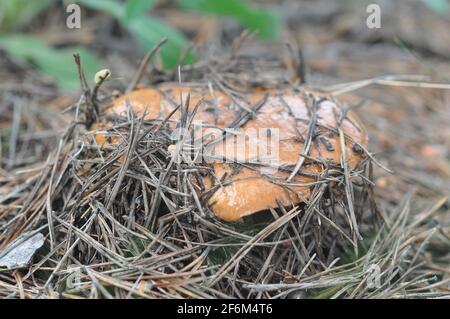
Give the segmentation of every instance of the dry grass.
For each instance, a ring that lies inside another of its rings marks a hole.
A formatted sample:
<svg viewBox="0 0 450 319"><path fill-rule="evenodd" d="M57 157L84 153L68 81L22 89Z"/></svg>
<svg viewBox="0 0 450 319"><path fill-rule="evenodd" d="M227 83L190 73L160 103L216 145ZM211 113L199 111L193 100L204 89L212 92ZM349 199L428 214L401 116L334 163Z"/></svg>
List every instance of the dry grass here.
<svg viewBox="0 0 450 319"><path fill-rule="evenodd" d="M168 146L173 144L169 119L146 121L140 118L109 118L115 125L104 134L111 137L120 136L123 142L118 146L102 150L82 123L98 115L91 113L96 102L100 105L109 98L105 91L97 97L85 88L83 96L75 106L76 116L45 163L33 170L9 171L1 184L0 213L0 249L27 231L38 231L46 234L46 243L26 270L0 270L0 296L7 298L29 298L46 297L79 298L300 298L308 297L347 298L389 298L448 297L450 280L447 260L450 247L449 229L436 224L434 217L446 204L446 197L421 209L414 205L414 191L410 191L396 207L383 205L383 198L376 198L372 187L374 158L366 149L367 159L353 171L344 165L331 166L319 176L309 201L297 206L272 210L235 223L222 223L209 212L204 199L193 190L191 178L201 174L211 174L208 166L183 162L178 163L167 153ZM233 98L252 86L279 87L290 81L280 61L259 61L239 56L238 49L244 37L236 41L231 53L221 57L210 57L197 64L180 70L184 81L202 81L227 93ZM193 114L186 113L189 97L181 97L178 110L182 115L181 126L189 129ZM150 75L153 83L180 80L180 74L158 72ZM18 121L12 126L15 133L21 125ZM247 115L247 110L241 110L242 119ZM79 279L73 286L74 273ZM342 140L347 139L338 128ZM331 189L330 181L338 186ZM378 269L381 277L375 276Z"/></svg>

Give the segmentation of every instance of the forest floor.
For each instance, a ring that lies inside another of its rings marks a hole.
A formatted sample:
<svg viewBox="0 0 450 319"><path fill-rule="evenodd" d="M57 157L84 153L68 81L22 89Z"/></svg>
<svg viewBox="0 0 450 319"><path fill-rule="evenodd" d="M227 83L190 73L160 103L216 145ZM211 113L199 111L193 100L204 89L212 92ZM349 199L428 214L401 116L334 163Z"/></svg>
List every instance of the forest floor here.
<svg viewBox="0 0 450 319"><path fill-rule="evenodd" d="M450 17L440 16L424 7L421 1L382 1L382 29L369 30L365 24L367 2L330 4L328 0L320 1L287 1L281 8L288 26L284 32L284 42L275 45L252 39L243 44L240 54L262 61L288 61L292 57L285 43L289 43L293 52L302 52L306 84L313 87L349 89L338 96L343 100L358 98L365 101L356 111L367 127L370 151L381 165L373 165L374 195L384 224L367 235L359 247L342 254L339 262L314 270L307 264L296 278L276 283L257 278L252 282L243 280L233 283L233 271L219 273L227 280L204 287L203 277L217 267L201 268L199 261L206 256L192 247L193 267L185 269L185 277L157 275L159 267L175 268L168 259L146 256L141 262L160 263L153 274L144 274L119 267L112 271L102 270L101 265L91 264L85 272L81 291L69 289L62 284L69 273L67 269L59 269L62 256L37 254L35 262L24 271L0 270L0 297L32 297L57 295L68 298L83 297L247 297L269 298L278 297L413 298L426 297L449 298L450 291L450 89L427 87L422 83L450 83ZM17 64L0 53L0 245L0 250L21 234L11 235L10 225L23 204L18 198L33 191L29 186L36 173L44 168L50 154L58 147L59 139L74 118L74 111L62 112L65 108L78 100L79 95L62 92L27 65ZM134 49L134 44L126 35L113 33L114 25L103 16L92 16L81 33L69 39L44 24L37 32L60 46L69 43L83 43L98 51L112 71L112 80L105 85L110 89L123 90L143 55ZM234 24L220 22L214 19L199 19L193 14L164 9L159 13L184 33L195 35L192 40L218 52L228 52L233 40L243 31ZM367 286L372 265L380 268L380 287ZM245 250L251 240L241 235L238 247ZM418 75L427 79L413 84L408 79ZM119 256L110 252L103 252L109 262ZM296 71L287 64L287 76L296 77ZM59 248L68 250L69 242L62 241ZM243 257L242 251L234 251L234 258ZM86 251L96 246L88 241L85 246ZM142 285L150 282L158 288ZM184 258L175 251L173 257ZM242 258L242 263L248 263L247 258Z"/></svg>

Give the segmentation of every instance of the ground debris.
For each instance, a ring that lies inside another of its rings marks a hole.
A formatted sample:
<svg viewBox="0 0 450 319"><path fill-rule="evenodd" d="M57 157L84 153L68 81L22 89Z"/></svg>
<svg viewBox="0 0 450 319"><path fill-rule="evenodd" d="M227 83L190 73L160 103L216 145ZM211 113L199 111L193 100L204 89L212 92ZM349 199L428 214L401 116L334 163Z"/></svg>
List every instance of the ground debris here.
<svg viewBox="0 0 450 319"><path fill-rule="evenodd" d="M28 232L23 234L3 249L0 253L0 267L5 267L9 269L14 269L27 267L30 263L33 256L36 252L44 243L45 238L43 234L39 233Z"/></svg>

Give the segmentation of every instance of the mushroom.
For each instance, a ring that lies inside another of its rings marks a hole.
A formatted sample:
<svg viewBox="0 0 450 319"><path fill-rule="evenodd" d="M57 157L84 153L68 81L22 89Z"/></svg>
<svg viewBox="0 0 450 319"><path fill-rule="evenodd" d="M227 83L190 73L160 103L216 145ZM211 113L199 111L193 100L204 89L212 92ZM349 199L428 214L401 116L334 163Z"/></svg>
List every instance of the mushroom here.
<svg viewBox="0 0 450 319"><path fill-rule="evenodd" d="M206 124L199 133L217 142L207 144L206 153L210 155L207 163L212 167L214 174L202 177L202 187L193 182L197 192L204 196L210 209L216 216L225 221L236 221L243 217L281 205L286 207L304 202L310 197L312 186L321 181L320 177L329 165L346 165L353 170L364 157L362 150L367 144L368 138L364 127L356 115L349 110L341 120L336 120L343 112L331 98L318 92L296 91L289 89L284 91L257 89L243 99L233 98L223 92L210 90L207 86L186 84L181 86L163 84L156 88L140 88L116 98L104 111L110 114L126 115L128 102L135 116L143 116L147 119L164 119L176 108L181 95L185 98L190 95L190 112L199 103L194 120ZM276 147L270 149L277 154L261 165L261 157L267 156L267 143L273 143ZM225 143L216 141L224 136L223 129L230 127L238 128L237 133L231 132ZM343 156L339 131L345 136L345 156ZM171 119L179 119L181 113L176 111ZM98 141L105 142L101 135ZM345 157L346 163L341 163Z"/></svg>

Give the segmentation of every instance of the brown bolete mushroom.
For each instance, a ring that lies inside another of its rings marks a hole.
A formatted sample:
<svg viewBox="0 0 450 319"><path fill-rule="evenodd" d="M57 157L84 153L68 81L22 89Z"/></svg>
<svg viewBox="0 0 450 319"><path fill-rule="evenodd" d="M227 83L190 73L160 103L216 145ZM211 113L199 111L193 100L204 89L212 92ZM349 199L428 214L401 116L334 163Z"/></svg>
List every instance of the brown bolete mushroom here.
<svg viewBox="0 0 450 319"><path fill-rule="evenodd" d="M365 155L360 150L367 145L367 134L358 117L351 111L343 112L332 99L323 94L301 90L297 92L290 89L284 91L257 89L243 99L230 96L220 91L214 91L206 85L171 85L167 84L154 88L141 88L118 97L104 112L111 114L126 115L128 102L135 116L143 116L145 111L145 119L164 119L178 106L181 93L184 98L190 95L190 111L199 103L194 119L210 126L202 129L201 134L216 132L216 139L223 135L223 128L239 128L244 138L238 143L239 134L234 135L225 143L213 143L209 151L216 156L208 161L214 172L213 176L208 175L202 178L202 187L195 183L196 192L207 195L207 203L213 213L224 221L234 221L251 214L281 205L285 207L303 202L310 197L312 186L322 181L320 177L329 165L339 166L346 165L351 169L355 168ZM270 169L263 169L264 165L258 165L262 153L267 151L267 142L276 138L276 157L271 163ZM103 136L97 135L96 139L101 144L105 143ZM176 111L171 119L179 119L181 113ZM243 151L229 149L243 145ZM343 156L342 147L345 143L345 156ZM231 158L231 163L223 160ZM339 131L343 133L343 141ZM254 135L255 129L259 134Z"/></svg>

